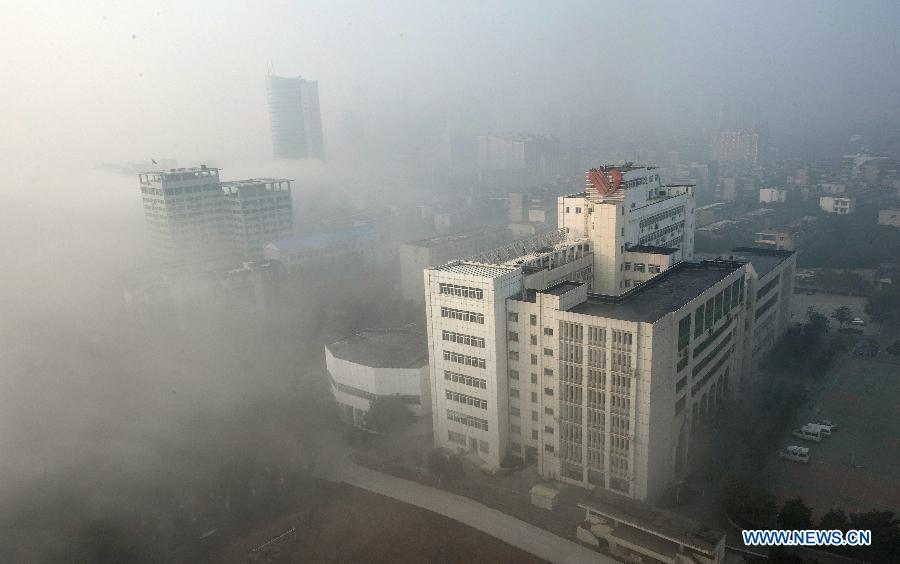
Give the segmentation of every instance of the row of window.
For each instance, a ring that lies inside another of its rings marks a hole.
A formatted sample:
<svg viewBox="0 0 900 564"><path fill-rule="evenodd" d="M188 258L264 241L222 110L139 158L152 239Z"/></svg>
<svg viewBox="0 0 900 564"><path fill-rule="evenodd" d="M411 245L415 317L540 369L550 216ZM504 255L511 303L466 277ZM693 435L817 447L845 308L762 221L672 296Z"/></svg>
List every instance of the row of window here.
<svg viewBox="0 0 900 564"><path fill-rule="evenodd" d="M449 390L445 390L445 397L449 400L487 410L487 401L479 398L456 392Z"/></svg>
<svg viewBox="0 0 900 564"><path fill-rule="evenodd" d="M485 340L484 338L443 330L442 335L442 340L480 348L485 348Z"/></svg>
<svg viewBox="0 0 900 564"><path fill-rule="evenodd" d="M447 415L447 419L461 424L467 426L479 429L484 431L488 431L488 421L452 410L448 409L446 413Z"/></svg>
<svg viewBox="0 0 900 564"><path fill-rule="evenodd" d="M486 389L486 380L462 374L450 371L444 371L445 380L466 385L472 387L482 389Z"/></svg>
<svg viewBox="0 0 900 564"><path fill-rule="evenodd" d="M645 218L640 221L640 226L642 229L652 224L655 224L668 218L678 216L684 212L684 206L681 205Z"/></svg>
<svg viewBox="0 0 900 564"><path fill-rule="evenodd" d="M623 270L626 271L642 272L659 273L661 272L661 267L658 265L639 263L635 263L625 262L623 265Z"/></svg>
<svg viewBox="0 0 900 564"><path fill-rule="evenodd" d="M442 352L444 360L470 366L484 369L486 365L485 359L446 350Z"/></svg>
<svg viewBox="0 0 900 564"><path fill-rule="evenodd" d="M463 310L459 310L445 307L441 307L441 317L476 323L480 324L484 324L484 314L480 313Z"/></svg>
<svg viewBox="0 0 900 564"><path fill-rule="evenodd" d="M466 298L483 300L483 289L455 285L453 284L439 283L439 292L443 294Z"/></svg>
<svg viewBox="0 0 900 564"><path fill-rule="evenodd" d="M640 237L639 242L640 245L644 245L652 241L660 239L683 228L684 221L680 221L667 227L644 236Z"/></svg>

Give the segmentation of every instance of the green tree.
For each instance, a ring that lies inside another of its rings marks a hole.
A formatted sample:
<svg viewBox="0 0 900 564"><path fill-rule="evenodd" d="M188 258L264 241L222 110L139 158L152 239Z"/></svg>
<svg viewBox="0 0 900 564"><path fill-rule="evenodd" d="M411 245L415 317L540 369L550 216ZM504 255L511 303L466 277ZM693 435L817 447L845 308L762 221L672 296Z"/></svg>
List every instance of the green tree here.
<svg viewBox="0 0 900 564"><path fill-rule="evenodd" d="M786 500L778 515L778 524L783 529L801 530L812 528L812 510L803 502L801 498L797 498Z"/></svg>
<svg viewBox="0 0 900 564"><path fill-rule="evenodd" d="M853 318L853 314L851 309L847 306L840 306L834 310L831 314L831 318L837 321L842 329L844 324L848 322Z"/></svg>
<svg viewBox="0 0 900 564"><path fill-rule="evenodd" d="M834 530L847 531L849 528L849 521L845 512L842 510L831 509L823 515L820 521L819 528L821 530Z"/></svg>
<svg viewBox="0 0 900 564"><path fill-rule="evenodd" d="M412 414L406 405L399 396L379 396L370 401L370 406L365 418L366 426L370 429L384 433L389 433L399 429L409 424L412 419Z"/></svg>
<svg viewBox="0 0 900 564"><path fill-rule="evenodd" d="M727 512L743 526L768 527L774 525L776 520L777 508L775 498L766 490L748 480L736 479L725 485L725 504Z"/></svg>
<svg viewBox="0 0 900 564"><path fill-rule="evenodd" d="M900 287L890 286L874 293L869 299L865 308L866 313L868 313L874 321L889 324L900 324Z"/></svg>
<svg viewBox="0 0 900 564"><path fill-rule="evenodd" d="M870 530L872 534L872 546L860 548L857 554L862 558L871 562L900 562L900 522L895 518L895 514L891 511L873 511L850 515L850 529Z"/></svg>

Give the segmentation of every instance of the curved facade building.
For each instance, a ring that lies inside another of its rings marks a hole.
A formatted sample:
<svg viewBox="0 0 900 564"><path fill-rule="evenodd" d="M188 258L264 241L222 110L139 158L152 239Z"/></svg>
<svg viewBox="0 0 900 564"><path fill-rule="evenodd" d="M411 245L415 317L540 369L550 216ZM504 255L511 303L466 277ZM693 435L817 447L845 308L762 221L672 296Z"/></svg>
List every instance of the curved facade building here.
<svg viewBox="0 0 900 564"><path fill-rule="evenodd" d="M364 426L371 400L379 396L400 396L414 415L421 416L430 412L428 356L426 335L405 329L376 329L362 331L345 339L326 345L326 365L332 393L340 408L342 418L348 423L358 426Z"/></svg>
<svg viewBox="0 0 900 564"><path fill-rule="evenodd" d="M324 149L318 88L318 82L299 78L290 78L267 75L267 95L274 154L275 158L283 159L324 158Z"/></svg>

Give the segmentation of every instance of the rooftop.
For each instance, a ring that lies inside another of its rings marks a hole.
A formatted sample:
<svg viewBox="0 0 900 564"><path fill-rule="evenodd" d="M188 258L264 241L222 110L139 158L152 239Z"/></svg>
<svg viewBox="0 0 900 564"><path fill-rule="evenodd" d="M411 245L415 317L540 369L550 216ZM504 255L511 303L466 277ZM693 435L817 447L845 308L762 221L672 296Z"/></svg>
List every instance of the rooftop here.
<svg viewBox="0 0 900 564"><path fill-rule="evenodd" d="M575 282L568 281L564 281L550 287L543 291L543 293L559 296L563 295L576 288L583 284Z"/></svg>
<svg viewBox="0 0 900 564"><path fill-rule="evenodd" d="M427 338L425 334L408 329L372 329L359 332L347 338L325 345L334 357L354 363L376 368L420 368L428 364Z"/></svg>
<svg viewBox="0 0 900 564"><path fill-rule="evenodd" d="M473 262L455 261L435 268L437 270L454 273L491 278L499 277L507 273L517 270L517 267L503 266Z"/></svg>
<svg viewBox="0 0 900 564"><path fill-rule="evenodd" d="M686 261L678 264L621 296L589 295L587 300L569 310L576 313L637 322L653 323L669 313L675 312L715 284L743 267L743 263L719 260L717 261Z"/></svg>
<svg viewBox="0 0 900 564"><path fill-rule="evenodd" d="M407 244L412 246L427 247L429 248L437 246L451 244L464 241L468 239L473 239L490 236L503 236L507 234L508 229L505 225L501 227L475 230L432 237L415 241Z"/></svg>
<svg viewBox="0 0 900 564"><path fill-rule="evenodd" d="M794 251L781 250L759 247L739 247L732 249L734 260L750 263L761 278L774 269L780 264L795 254Z"/></svg>
<svg viewBox="0 0 900 564"><path fill-rule="evenodd" d="M701 523L665 510L656 508L644 503L597 488L590 494L590 501L586 504L578 504L582 507L589 507L592 512L609 517L634 528L695 549L705 553L712 553L725 536L723 531L712 529Z"/></svg>
<svg viewBox="0 0 900 564"><path fill-rule="evenodd" d="M301 236L296 236L275 241L269 244L282 251L296 251L326 247L343 242L356 239L369 238L375 236L375 230L370 226L355 227Z"/></svg>

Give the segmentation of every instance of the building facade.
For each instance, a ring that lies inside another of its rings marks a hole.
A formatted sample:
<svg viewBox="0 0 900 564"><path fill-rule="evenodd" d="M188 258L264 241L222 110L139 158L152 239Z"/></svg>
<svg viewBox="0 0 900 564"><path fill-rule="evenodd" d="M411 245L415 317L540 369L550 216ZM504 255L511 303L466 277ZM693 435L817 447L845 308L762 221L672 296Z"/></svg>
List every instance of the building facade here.
<svg viewBox="0 0 900 564"><path fill-rule="evenodd" d="M274 156L279 159L324 158L324 144L319 101L318 82L297 77L291 78L268 75L266 79L268 104Z"/></svg>
<svg viewBox="0 0 900 564"><path fill-rule="evenodd" d="M847 215L854 212L856 202L854 198L827 196L821 196L819 199L819 206L824 212L840 215Z"/></svg>
<svg viewBox="0 0 900 564"><path fill-rule="evenodd" d="M759 134L748 130L714 130L711 135L712 153L712 159L718 161L742 161L756 164L758 160L759 146Z"/></svg>
<svg viewBox="0 0 900 564"><path fill-rule="evenodd" d="M139 180L145 217L160 259L169 261L178 260L194 261L230 255L236 255L244 259L256 259L262 255L263 245L269 240L289 235L293 229L293 217L289 179L258 179L224 183L219 180L219 169L203 166L139 173Z"/></svg>
<svg viewBox="0 0 900 564"><path fill-rule="evenodd" d="M653 168L628 166L591 169L585 193L559 198L560 224L565 230L565 240L517 256L489 252L471 261L455 261L424 271L435 441L438 446L465 452L491 470L508 454L536 461L540 475L589 488L599 487L638 499L655 499L686 472L690 433L744 383L746 333L766 331L748 353L763 356L785 325L792 277L782 270L791 260L762 253L766 266L754 269L749 262L759 257L744 250L745 260L693 261L693 193L690 186L662 186ZM764 291L758 301L747 297L758 287ZM746 320L763 306L758 323ZM461 341L445 338L453 334L465 335ZM474 403L457 401L462 396L472 397Z"/></svg>
<svg viewBox="0 0 900 564"><path fill-rule="evenodd" d="M372 329L357 333L345 339L328 344L325 348L326 366L332 393L339 407L341 418L347 423L364 428L371 401L379 397L399 397L414 416L422 416L430 411L431 404L429 396L430 388L428 381L428 357L424 334L406 329Z"/></svg>

